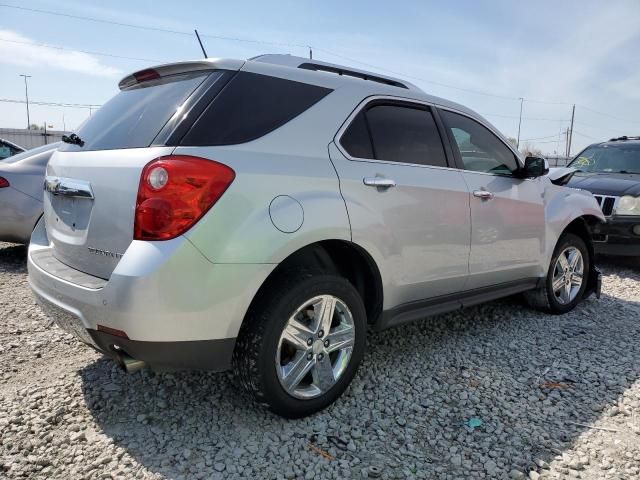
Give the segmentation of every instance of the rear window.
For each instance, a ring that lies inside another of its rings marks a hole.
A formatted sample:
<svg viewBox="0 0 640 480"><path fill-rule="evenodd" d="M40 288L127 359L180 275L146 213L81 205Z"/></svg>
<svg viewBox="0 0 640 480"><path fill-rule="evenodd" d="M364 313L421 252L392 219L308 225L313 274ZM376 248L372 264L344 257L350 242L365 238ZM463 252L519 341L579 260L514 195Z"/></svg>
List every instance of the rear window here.
<svg viewBox="0 0 640 480"><path fill-rule="evenodd" d="M247 72L239 72L229 83L208 107L181 141L181 145L190 146L206 146L229 145L243 143L259 138L280 127L308 109L331 92L331 89L295 81Z"/></svg>
<svg viewBox="0 0 640 480"><path fill-rule="evenodd" d="M208 75L219 75L219 73L203 72L192 72L164 77L155 80L147 81L122 90L98 110L80 129L77 134L85 143L83 147L68 144L64 144L61 150L83 151L148 147L165 124Z"/></svg>

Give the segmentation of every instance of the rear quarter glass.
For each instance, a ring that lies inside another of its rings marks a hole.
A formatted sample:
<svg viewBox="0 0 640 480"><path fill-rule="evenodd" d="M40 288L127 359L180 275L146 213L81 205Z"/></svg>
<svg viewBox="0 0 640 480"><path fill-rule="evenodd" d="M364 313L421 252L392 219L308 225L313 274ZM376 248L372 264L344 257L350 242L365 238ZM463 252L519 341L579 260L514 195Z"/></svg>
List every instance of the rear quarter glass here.
<svg viewBox="0 0 640 480"><path fill-rule="evenodd" d="M210 75L216 75L218 72L205 71L207 72L193 72L173 75L143 82L122 90L98 110L77 133L84 142L83 146L64 144L61 151L89 151L148 147L163 127L173 116L195 90Z"/></svg>
<svg viewBox="0 0 640 480"><path fill-rule="evenodd" d="M248 72L240 72L231 80L205 110L179 143L183 146L211 146L240 144L259 138L282 126L311 107L330 93L331 89L296 81Z"/></svg>

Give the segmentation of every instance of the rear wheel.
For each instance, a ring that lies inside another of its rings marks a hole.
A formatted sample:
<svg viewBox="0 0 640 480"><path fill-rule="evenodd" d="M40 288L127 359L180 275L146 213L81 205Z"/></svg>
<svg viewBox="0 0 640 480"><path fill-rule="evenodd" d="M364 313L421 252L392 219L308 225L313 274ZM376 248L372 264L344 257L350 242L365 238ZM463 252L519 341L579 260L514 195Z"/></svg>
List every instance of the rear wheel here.
<svg viewBox="0 0 640 480"><path fill-rule="evenodd" d="M242 385L254 398L282 416L293 418L308 415L327 406L337 399L350 383L364 354L366 329L366 315L364 306L356 289L344 277L322 274L317 275L305 274L274 285L265 292L252 308L243 325L234 354L234 367L236 375Z"/></svg>
<svg viewBox="0 0 640 480"><path fill-rule="evenodd" d="M570 233L562 236L558 242L553 256L544 286L525 294L526 299L531 306L559 314L571 311L582 300L587 284L590 266L589 252L585 243L580 237Z"/></svg>

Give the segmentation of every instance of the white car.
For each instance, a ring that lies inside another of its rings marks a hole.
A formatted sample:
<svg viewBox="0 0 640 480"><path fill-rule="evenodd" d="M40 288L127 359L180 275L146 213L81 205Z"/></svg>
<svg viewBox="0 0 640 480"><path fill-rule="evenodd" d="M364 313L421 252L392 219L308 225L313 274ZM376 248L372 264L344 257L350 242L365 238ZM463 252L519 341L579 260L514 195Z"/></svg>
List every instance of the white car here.
<svg viewBox="0 0 640 480"><path fill-rule="evenodd" d="M157 369L196 368L223 370L233 366L239 382L260 402L288 418L307 415L332 403L351 381L364 354L367 329L386 327L525 291L531 303L555 313L570 311L584 297L600 289L588 227L604 219L592 194L553 184L543 158L522 158L490 123L466 107L429 95L404 80L292 56L266 55L246 61L213 59L158 66L129 75L120 82L120 91L51 157L45 182L44 217L33 233L28 256L29 280L38 301L61 326L131 370L145 366Z"/></svg>

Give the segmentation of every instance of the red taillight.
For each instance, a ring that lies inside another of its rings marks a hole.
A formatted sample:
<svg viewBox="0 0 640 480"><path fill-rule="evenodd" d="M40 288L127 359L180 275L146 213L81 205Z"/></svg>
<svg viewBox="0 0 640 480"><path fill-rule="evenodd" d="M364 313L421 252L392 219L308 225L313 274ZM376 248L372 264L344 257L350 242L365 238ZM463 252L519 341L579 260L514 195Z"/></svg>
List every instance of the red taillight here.
<svg viewBox="0 0 640 480"><path fill-rule="evenodd" d="M135 217L134 240L168 240L181 235L194 225L220 198L235 178L235 173L230 167L214 161L191 156L179 155L171 155L154 160L147 164L142 171L137 200Z"/></svg>
<svg viewBox="0 0 640 480"><path fill-rule="evenodd" d="M10 186L10 184L8 180L3 177L0 177L0 188L5 188Z"/></svg>
<svg viewBox="0 0 640 480"><path fill-rule="evenodd" d="M152 69L147 69L134 73L134 77L138 83L139 83L160 78L160 75L156 70Z"/></svg>

